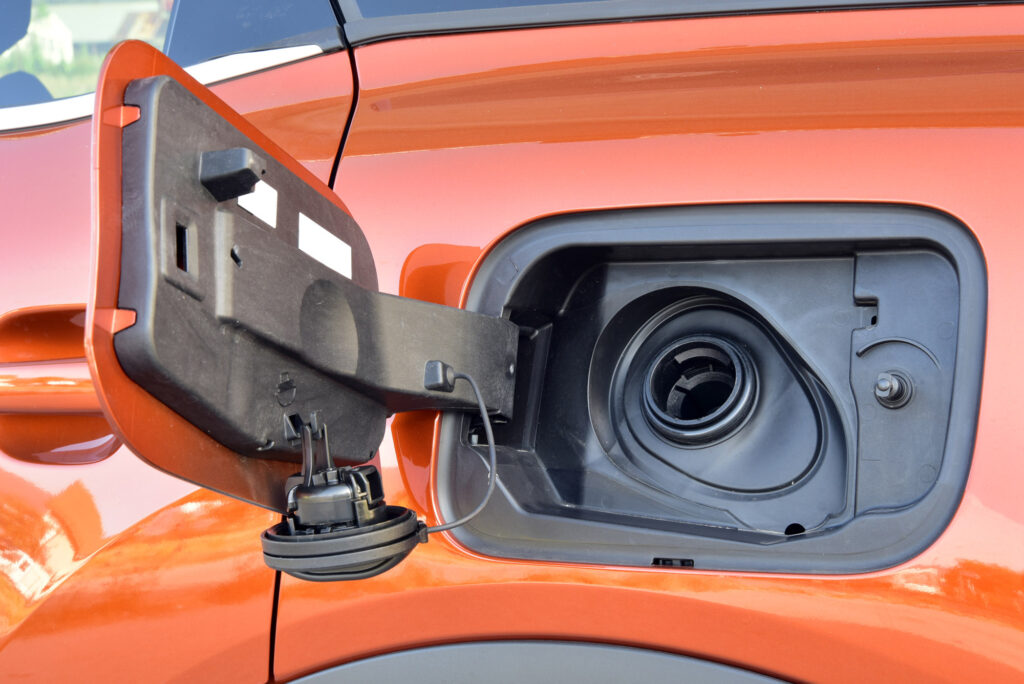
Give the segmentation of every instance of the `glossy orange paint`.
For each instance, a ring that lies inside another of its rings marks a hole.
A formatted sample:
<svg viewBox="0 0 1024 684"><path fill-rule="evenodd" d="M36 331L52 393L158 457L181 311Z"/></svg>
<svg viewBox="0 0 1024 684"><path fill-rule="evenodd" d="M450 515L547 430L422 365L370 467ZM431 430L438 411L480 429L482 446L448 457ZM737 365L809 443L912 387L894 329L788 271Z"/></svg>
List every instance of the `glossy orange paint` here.
<svg viewBox="0 0 1024 684"><path fill-rule="evenodd" d="M16 459L33 463L68 466L94 463L109 457L123 445L111 432L109 424L100 412L83 414L64 414L60 415L28 413L0 414L0 452Z"/></svg>
<svg viewBox="0 0 1024 684"><path fill-rule="evenodd" d="M70 465L92 463L107 457L120 447L120 442L111 434L107 421L103 418L85 359L83 347L85 306L57 306L19 308L0 317L0 450L15 458L31 462Z"/></svg>
<svg viewBox="0 0 1024 684"><path fill-rule="evenodd" d="M427 244L416 248L408 255L401 271L399 289L403 296L456 307L475 262L482 256L482 248L443 244Z"/></svg>
<svg viewBox="0 0 1024 684"><path fill-rule="evenodd" d="M0 682L26 679L91 681L212 678L257 681L266 680L274 575L261 562L258 533L278 519L272 513L205 491L148 467L118 441L99 411L98 397L88 392L83 343L84 303L89 293L89 121L48 128L0 135L0 203L5 209L0 298L0 381L10 380L21 397L15 402L0 389L6 408L0 410L0 606ZM321 180L327 180L351 99L351 74L347 55L336 53L287 65L213 87L235 107L253 117ZM72 387L73 407L53 392L26 392L43 378ZM37 413L29 411L94 408L96 413ZM247 92L249 81L258 85L258 97Z"/></svg>
<svg viewBox="0 0 1024 684"><path fill-rule="evenodd" d="M899 202L928 206L950 213L973 229L987 258L990 290L985 382L974 463L962 505L944 535L919 557L889 570L854 576L806 576L602 567L484 558L445 539L433 539L393 570L375 579L345 584L282 583L275 665L278 680L384 652L446 642L517 638L557 638L631 645L703 657L794 680L823 682L980 680L1004 683L1024 679L1024 498L1019 496L1024 440L1016 421L1024 359L1019 353L1019 292L1024 291L1017 185L1024 169L1024 5L716 18L557 28L406 39L356 49L362 90L336 187L366 233L377 261L381 287L456 304L455 287L413 285L465 267L464 258L402 262L423 243L445 242L486 248L519 225L555 213L638 206L787 201ZM388 498L436 520L432 473L436 444L433 416L405 416L392 422L395 450L382 449Z"/></svg>
<svg viewBox="0 0 1024 684"><path fill-rule="evenodd" d="M0 364L23 363L81 358L84 354L83 348L85 313L84 304L28 307L7 312L0 317Z"/></svg>
<svg viewBox="0 0 1024 684"><path fill-rule="evenodd" d="M335 52L222 83L212 88L216 94L301 164L323 182L328 182L352 100L352 79L349 58L346 52Z"/></svg>
<svg viewBox="0 0 1024 684"><path fill-rule="evenodd" d="M81 362L58 362L7 365L0 374L0 413L99 413L99 402L89 374L88 366Z"/></svg>
<svg viewBox="0 0 1024 684"><path fill-rule="evenodd" d="M158 680L170 682L217 681L262 682L266 680L274 573L262 563L258 536L252 530L272 524L275 515L200 489L140 522L90 556L76 556L77 547L101 544L103 528L85 486L75 486L48 500L46 516L39 516L25 495L33 486L26 482L15 491L4 491L4 500L22 508L23 528L3 531L24 550L22 574L5 573L0 582L0 600L17 611L7 618L18 626L13 638L5 640L0 657L0 677L5 681L31 679L97 682ZM32 601L33 592L46 588L47 573L63 561L64 573L46 601Z"/></svg>

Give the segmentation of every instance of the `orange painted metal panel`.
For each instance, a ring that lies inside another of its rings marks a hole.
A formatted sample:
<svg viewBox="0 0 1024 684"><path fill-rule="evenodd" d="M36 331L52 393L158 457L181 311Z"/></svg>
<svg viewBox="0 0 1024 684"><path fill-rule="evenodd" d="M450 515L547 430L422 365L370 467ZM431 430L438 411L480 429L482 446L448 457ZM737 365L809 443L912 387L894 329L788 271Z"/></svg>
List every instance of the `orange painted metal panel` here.
<svg viewBox="0 0 1024 684"><path fill-rule="evenodd" d="M22 363L82 358L84 354L83 344L85 316L84 305L56 305L15 309L0 316L0 363Z"/></svg>
<svg viewBox="0 0 1024 684"><path fill-rule="evenodd" d="M11 364L0 367L0 413L99 413L99 402L90 377L88 367L83 361L59 362L27 364Z"/></svg>
<svg viewBox="0 0 1024 684"><path fill-rule="evenodd" d="M98 462L112 455L123 445L111 432L109 424L99 412L82 414L26 413L0 414L0 452L12 458L33 463L56 465L82 465Z"/></svg>
<svg viewBox="0 0 1024 684"><path fill-rule="evenodd" d="M1024 288L1017 188L1024 165L1024 6L1001 6L717 18L544 29L410 39L366 46L356 51L362 91L336 187L371 242L383 288L456 304L458 288L424 282L467 267L465 255L444 266L413 251L426 242L486 247L520 224L555 213L620 207L741 202L804 201L898 202L934 207L956 216L974 231L987 257L990 281L988 345L977 449L964 500L948 530L926 552L897 568L865 575L828 577L600 567L484 558L445 539L433 539L391 572L364 582L332 585L282 581L275 674L282 680L328 665L404 648L476 639L553 638L624 644L694 655L792 679L810 681L944 681L965 676L1000 683L1024 678L1024 498L1019 496L1024 440L1015 421L1024 360L1019 353L1019 294ZM388 498L436 520L431 468L436 458L433 415L406 416L393 421L394 451L382 449Z"/></svg>
<svg viewBox="0 0 1024 684"><path fill-rule="evenodd" d="M322 181L327 182L336 156L352 100L352 79L349 58L346 52L335 52L222 83L211 88L216 94Z"/></svg>
<svg viewBox="0 0 1024 684"><path fill-rule="evenodd" d="M266 681L274 573L263 564L256 530L273 523L276 516L201 489L139 522L117 539L104 539L103 524L86 486L80 483L46 500L43 517L27 499L47 499L26 482L21 489L4 491L5 503L22 508L21 527L10 529L11 518L0 513L6 544L19 543L19 572L8 568L0 577L0 601L4 602L6 628L16 625L0 644L0 679L93 682L128 681ZM67 563L59 579L49 575L61 559ZM79 555L82 550L99 545L97 553Z"/></svg>

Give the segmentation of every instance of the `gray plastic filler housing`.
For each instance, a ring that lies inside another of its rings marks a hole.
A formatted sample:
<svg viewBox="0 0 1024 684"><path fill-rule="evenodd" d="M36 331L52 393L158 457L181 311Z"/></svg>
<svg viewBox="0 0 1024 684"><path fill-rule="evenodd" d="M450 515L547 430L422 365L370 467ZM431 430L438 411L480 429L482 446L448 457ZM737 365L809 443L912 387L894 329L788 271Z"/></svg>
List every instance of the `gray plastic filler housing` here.
<svg viewBox="0 0 1024 684"><path fill-rule="evenodd" d="M523 227L492 250L475 279L467 307L482 314L506 317L520 327L513 419L496 427L500 487L484 512L454 535L472 550L493 556L591 563L776 572L853 573L889 567L919 554L944 530L959 504L969 469L978 414L986 316L986 274L981 250L965 225L937 211L894 205L801 204L639 209L561 216ZM477 419L449 412L442 422L438 469L438 499L447 520L477 504L486 479Z"/></svg>

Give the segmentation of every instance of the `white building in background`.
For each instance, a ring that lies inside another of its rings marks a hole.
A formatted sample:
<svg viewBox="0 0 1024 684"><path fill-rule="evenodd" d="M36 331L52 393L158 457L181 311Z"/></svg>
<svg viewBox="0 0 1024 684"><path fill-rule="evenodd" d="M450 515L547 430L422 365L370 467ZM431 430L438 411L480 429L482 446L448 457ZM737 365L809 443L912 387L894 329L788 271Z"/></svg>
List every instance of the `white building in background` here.
<svg viewBox="0 0 1024 684"><path fill-rule="evenodd" d="M7 51L4 56L30 52L35 44L44 62L55 65L73 62L75 47L101 55L119 41L130 38L144 40L158 45L164 33L168 12L158 0L101 0L93 2L51 3L42 12L36 6L26 35Z"/></svg>
<svg viewBox="0 0 1024 684"><path fill-rule="evenodd" d="M47 63L56 65L71 63L74 57L74 40L72 31L61 19L56 13L51 11L42 16L37 15L33 17L26 34L4 54L8 55L20 52L29 52L36 48L42 59Z"/></svg>
<svg viewBox="0 0 1024 684"><path fill-rule="evenodd" d="M72 30L75 45L95 53L103 54L121 40L132 38L158 43L162 39L164 27L168 13L157 0L102 0L89 2L49 3L49 12L57 15Z"/></svg>

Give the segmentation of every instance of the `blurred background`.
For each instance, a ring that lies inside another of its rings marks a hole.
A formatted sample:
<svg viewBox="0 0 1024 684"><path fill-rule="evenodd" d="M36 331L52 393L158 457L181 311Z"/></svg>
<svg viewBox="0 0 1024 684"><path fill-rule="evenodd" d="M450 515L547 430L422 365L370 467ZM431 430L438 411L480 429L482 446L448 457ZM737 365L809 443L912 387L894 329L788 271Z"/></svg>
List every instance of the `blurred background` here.
<svg viewBox="0 0 1024 684"><path fill-rule="evenodd" d="M173 0L9 0L0 6L0 80L9 82L0 92L0 106L27 104L88 93L94 90L98 71L108 50L123 39L139 39L162 49Z"/></svg>

